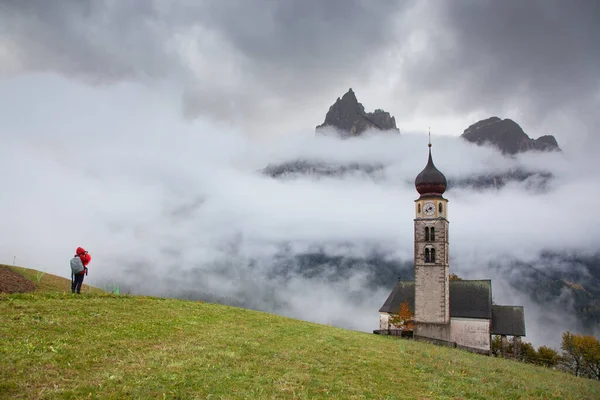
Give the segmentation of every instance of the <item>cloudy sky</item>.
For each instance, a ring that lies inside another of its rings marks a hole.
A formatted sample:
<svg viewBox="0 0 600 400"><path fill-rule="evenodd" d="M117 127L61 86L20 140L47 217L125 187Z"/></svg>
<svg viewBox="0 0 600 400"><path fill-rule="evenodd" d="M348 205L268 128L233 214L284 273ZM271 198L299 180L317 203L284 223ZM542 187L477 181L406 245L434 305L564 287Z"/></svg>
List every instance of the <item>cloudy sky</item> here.
<svg viewBox="0 0 600 400"><path fill-rule="evenodd" d="M450 179L520 168L549 170L556 176L543 194L516 183L497 191L450 190L453 269L470 278L493 278L496 302L528 305L528 339L537 344L557 342L545 327L549 316L511 288L502 277L480 266L492 261L511 259L534 261L546 249L593 253L599 247L594 198L600 191L594 148L599 150L600 102L600 3L590 0L425 1L295 0L166 1L0 0L0 207L0 263L18 264L68 276L65 265L77 245L88 247L94 257L89 280L144 283L143 289L200 289L226 299L257 293L253 307L274 310L273 299L284 304L275 311L286 315L368 331L377 327L377 310L389 292L388 286L367 291L365 271L357 272L344 282L296 277L284 281L272 275L282 242L291 246L291 253L302 253L315 246L325 246L328 253L365 255L375 242L391 260L408 261L412 258L412 202L417 194L410 182L426 163L426 130L431 126L436 164ZM402 137L374 136L352 141L314 137L314 127L322 122L329 106L351 86L368 112L380 107L395 115ZM553 133L564 153L548 155L530 154L507 160L492 149L474 147L457 138L468 125L493 115L516 120L532 138ZM382 181L356 176L333 179L304 178L281 182L254 173L268 164L301 158L341 162L382 162L389 165Z"/></svg>

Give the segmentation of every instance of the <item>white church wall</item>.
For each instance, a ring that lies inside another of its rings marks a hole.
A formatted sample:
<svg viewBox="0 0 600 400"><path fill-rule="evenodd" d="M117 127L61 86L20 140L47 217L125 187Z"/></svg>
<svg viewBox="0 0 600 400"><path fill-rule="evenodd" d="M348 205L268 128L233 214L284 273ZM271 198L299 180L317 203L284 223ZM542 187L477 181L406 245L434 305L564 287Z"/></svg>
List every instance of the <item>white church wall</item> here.
<svg viewBox="0 0 600 400"><path fill-rule="evenodd" d="M385 330L389 329L389 314L387 313L380 313L380 325L379 329L381 330Z"/></svg>
<svg viewBox="0 0 600 400"><path fill-rule="evenodd" d="M451 318L451 341L457 343L458 345L483 350L490 350L491 346L490 339L490 319L460 318L454 317L456 318Z"/></svg>

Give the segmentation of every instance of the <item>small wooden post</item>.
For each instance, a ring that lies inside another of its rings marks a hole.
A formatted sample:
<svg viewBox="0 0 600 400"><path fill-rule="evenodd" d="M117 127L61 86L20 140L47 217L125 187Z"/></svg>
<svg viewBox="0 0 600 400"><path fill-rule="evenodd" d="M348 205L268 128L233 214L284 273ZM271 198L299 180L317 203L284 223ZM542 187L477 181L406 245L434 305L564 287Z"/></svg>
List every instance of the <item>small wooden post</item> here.
<svg viewBox="0 0 600 400"><path fill-rule="evenodd" d="M520 356L521 352L521 337L519 336L514 336L513 341L513 353L514 357L518 358Z"/></svg>
<svg viewBox="0 0 600 400"><path fill-rule="evenodd" d="M505 356L508 351L509 343L508 345L508 340L506 335L501 335L501 352L502 356Z"/></svg>

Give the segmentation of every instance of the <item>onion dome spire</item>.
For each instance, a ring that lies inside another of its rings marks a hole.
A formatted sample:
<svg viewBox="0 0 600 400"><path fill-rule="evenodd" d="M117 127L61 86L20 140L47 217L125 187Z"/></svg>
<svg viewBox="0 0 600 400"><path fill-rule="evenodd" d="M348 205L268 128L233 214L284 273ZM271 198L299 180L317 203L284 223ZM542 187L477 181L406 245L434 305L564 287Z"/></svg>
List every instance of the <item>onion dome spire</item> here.
<svg viewBox="0 0 600 400"><path fill-rule="evenodd" d="M444 175L434 165L431 153L431 148L432 146L429 132L429 141L428 145L429 149L429 156L427 165L417 176L415 180L415 186L421 197L429 196L440 197L445 192L447 185L447 181Z"/></svg>

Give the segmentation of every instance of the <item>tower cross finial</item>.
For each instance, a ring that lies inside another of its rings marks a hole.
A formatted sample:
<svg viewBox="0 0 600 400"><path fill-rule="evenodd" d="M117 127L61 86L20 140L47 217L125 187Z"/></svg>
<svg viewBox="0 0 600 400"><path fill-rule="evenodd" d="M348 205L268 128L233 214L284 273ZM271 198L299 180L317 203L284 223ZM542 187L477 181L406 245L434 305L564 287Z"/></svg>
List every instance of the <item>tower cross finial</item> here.
<svg viewBox="0 0 600 400"><path fill-rule="evenodd" d="M432 147L431 140L431 131L429 126L429 140L428 147Z"/></svg>

